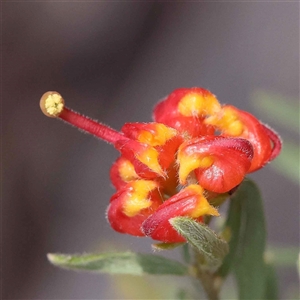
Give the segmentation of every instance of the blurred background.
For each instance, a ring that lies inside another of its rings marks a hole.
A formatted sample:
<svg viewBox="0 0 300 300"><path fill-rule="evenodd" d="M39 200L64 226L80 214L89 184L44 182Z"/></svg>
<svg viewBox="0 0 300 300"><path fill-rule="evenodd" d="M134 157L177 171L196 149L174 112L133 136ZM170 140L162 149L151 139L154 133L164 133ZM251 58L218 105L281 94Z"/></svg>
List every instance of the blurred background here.
<svg viewBox="0 0 300 300"><path fill-rule="evenodd" d="M66 271L51 266L46 259L46 252L76 253L115 250L129 250L151 252L151 240L132 237L115 233L106 222L105 213L110 197L114 192L109 179L109 170L118 153L109 145L79 132L72 127L46 117L41 113L38 102L42 94L49 90L56 90L63 95L69 107L118 129L126 122L151 121L151 111L157 101L179 87L203 87L213 92L222 103L229 103L254 114L279 132L285 143L283 154L277 162L252 175L260 187L264 199L268 230L268 246L295 249L299 244L299 3L284 2L213 2L160 3L156 2L16 2L2 1L2 164L3 174L2 209L3 299L172 299L162 287L171 286L173 281L184 286L189 283L172 278L159 279L155 278L113 277ZM299 292L298 275L293 263L288 267L278 267L281 299L296 299ZM138 291L147 282L148 291Z"/></svg>

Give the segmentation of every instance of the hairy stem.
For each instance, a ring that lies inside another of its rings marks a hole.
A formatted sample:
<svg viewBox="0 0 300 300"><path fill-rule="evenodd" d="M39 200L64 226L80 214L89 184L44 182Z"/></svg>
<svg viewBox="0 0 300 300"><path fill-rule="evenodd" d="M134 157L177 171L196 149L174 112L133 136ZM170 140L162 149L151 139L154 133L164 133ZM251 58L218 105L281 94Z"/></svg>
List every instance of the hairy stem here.
<svg viewBox="0 0 300 300"><path fill-rule="evenodd" d="M209 270L205 268L203 268L203 264L202 259L197 252L196 250L195 253L195 261L196 277L201 284L207 296L207 300L219 300L219 294L221 286L221 282L219 279L212 270Z"/></svg>

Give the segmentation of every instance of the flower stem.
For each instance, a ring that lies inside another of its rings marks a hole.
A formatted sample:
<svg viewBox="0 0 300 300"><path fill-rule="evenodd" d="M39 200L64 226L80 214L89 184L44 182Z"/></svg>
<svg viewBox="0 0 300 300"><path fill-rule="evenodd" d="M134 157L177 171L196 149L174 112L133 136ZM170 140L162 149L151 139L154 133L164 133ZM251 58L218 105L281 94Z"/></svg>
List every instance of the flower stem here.
<svg viewBox="0 0 300 300"><path fill-rule="evenodd" d="M202 284L204 290L207 296L207 299L210 300L219 300L219 290L215 285L214 275L207 271L203 271L200 273L198 273L198 278Z"/></svg>
<svg viewBox="0 0 300 300"><path fill-rule="evenodd" d="M196 250L195 253L195 258L196 264L195 262L196 273L196 277L200 282L206 294L208 300L219 300L219 294L221 286L221 282L217 276L215 275L213 271L206 268L203 268L202 259L197 252Z"/></svg>

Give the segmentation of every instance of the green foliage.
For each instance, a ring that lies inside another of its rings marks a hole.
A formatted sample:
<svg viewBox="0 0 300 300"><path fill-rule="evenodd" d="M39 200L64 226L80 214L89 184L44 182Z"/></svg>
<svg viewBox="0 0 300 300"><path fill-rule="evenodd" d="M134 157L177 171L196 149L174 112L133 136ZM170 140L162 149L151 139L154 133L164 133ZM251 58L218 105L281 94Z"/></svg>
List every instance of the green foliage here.
<svg viewBox="0 0 300 300"><path fill-rule="evenodd" d="M183 276L192 275L193 279L202 282L208 296L214 287L214 281L219 282L220 276L223 280L231 272L235 275L238 291L239 299L277 299L277 281L275 271L272 265L265 262L265 246L266 234L263 204L257 186L251 181L245 180L231 198L228 215L223 233L221 238L211 229L207 226L187 217L173 217L170 222L174 229L186 239L188 243L176 243L172 244L164 243L154 244L155 249L170 249L182 245L184 261L188 264L193 263L193 269L179 262L158 255L134 253L130 252L75 255L53 254L48 254L48 258L51 263L57 266L68 269L89 271L99 273L141 275L149 274L164 275L178 275ZM270 251L275 259L282 258L289 259L289 263L295 263L297 256L296 251L290 252L286 249L280 254L276 248ZM179 289L174 298L181 299L187 299L191 296L183 289ZM194 258L190 256L188 244L192 246L196 254ZM268 261L272 261L272 255L266 256ZM211 294L218 294L218 289ZM208 299L215 299L213 296Z"/></svg>
<svg viewBox="0 0 300 300"><path fill-rule="evenodd" d="M185 238L198 252L200 257L202 258L200 262L202 266L206 266L211 269L218 268L221 264L223 259L228 252L228 244L222 239L217 236L212 229L205 225L199 223L194 220L187 217L175 217L170 220L171 224L177 232Z"/></svg>
<svg viewBox="0 0 300 300"><path fill-rule="evenodd" d="M236 251L234 268L239 289L240 299L262 299L265 283L264 251L265 249L266 231L265 226L264 214L262 202L258 189L254 183L250 181L244 181L239 188L236 194L233 198L238 198L242 205L240 230L239 235L239 243Z"/></svg>
<svg viewBox="0 0 300 300"><path fill-rule="evenodd" d="M168 259L162 256L147 254L143 254L128 252L123 253L112 253L92 254L76 255L54 254L48 254L48 258L51 263L57 266L68 269L90 271L99 273L120 274L142 275L147 274L170 275L188 275L188 268L184 265L174 260Z"/></svg>
<svg viewBox="0 0 300 300"><path fill-rule="evenodd" d="M225 227L225 231L229 232L231 237L229 243L230 251L218 273L220 276L225 277L232 269L236 278L239 294L239 299L269 299L271 292L267 290L272 286L272 297L277 298L276 293L276 278L270 266L266 265L264 258L266 234L263 205L258 189L254 183L245 179L231 199L228 217Z"/></svg>
<svg viewBox="0 0 300 300"><path fill-rule="evenodd" d="M278 292L277 277L275 269L273 265L269 264L265 264L265 278L266 276L265 287L263 297L263 299L267 299L274 300L278 299Z"/></svg>
<svg viewBox="0 0 300 300"><path fill-rule="evenodd" d="M229 241L229 250L230 248L228 255L224 259L223 263L218 272L221 277L226 277L232 269L233 262L234 262L237 249L239 242L239 233L241 224L241 220L242 212L241 214L242 207L240 199L238 197L234 197L230 200L230 204L227 219L225 225L225 229L223 234Z"/></svg>

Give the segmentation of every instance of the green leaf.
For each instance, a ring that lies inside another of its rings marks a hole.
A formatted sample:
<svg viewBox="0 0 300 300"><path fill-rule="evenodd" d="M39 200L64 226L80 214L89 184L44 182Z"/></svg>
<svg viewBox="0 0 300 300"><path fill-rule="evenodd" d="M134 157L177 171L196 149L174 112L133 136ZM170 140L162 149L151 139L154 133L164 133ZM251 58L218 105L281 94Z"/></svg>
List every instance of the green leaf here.
<svg viewBox="0 0 300 300"><path fill-rule="evenodd" d="M269 264L265 264L265 274L266 278L264 295L263 299L267 299L274 300L279 299L278 294L277 276L274 268L273 265Z"/></svg>
<svg viewBox="0 0 300 300"><path fill-rule="evenodd" d="M224 237L228 236L230 250L217 274L225 278L232 268L235 274L239 292L239 299L278 299L277 292L277 283L275 271L271 265L265 263L264 259L265 253L265 245L266 235L263 206L262 200L257 187L254 183L246 179L240 186L230 200L229 212L224 231Z"/></svg>
<svg viewBox="0 0 300 300"><path fill-rule="evenodd" d="M54 254L48 254L48 258L51 263L57 266L68 269L90 271L99 273L120 274L142 275L147 274L172 275L188 275L188 268L184 265L174 260L168 259L162 256L147 254L134 253L130 252L126 252L124 253L113 253L91 254L76 255Z"/></svg>
<svg viewBox="0 0 300 300"><path fill-rule="evenodd" d="M207 226L199 223L194 220L187 217L175 217L169 221L176 231L181 235L197 250L200 257L202 266L206 266L211 269L216 268L221 265L223 259L228 252L228 245L225 241L220 238Z"/></svg>
<svg viewBox="0 0 300 300"><path fill-rule="evenodd" d="M218 275L222 277L226 277L231 270L236 257L235 256L239 241L239 234L241 226L241 219L242 201L236 197L233 197L230 201L229 209L227 219L225 224L225 228L222 234L225 240L229 240L229 253L224 259L223 263L218 272Z"/></svg>
<svg viewBox="0 0 300 300"><path fill-rule="evenodd" d="M232 197L232 200L241 202L241 221L239 233L239 242L235 252L234 267L239 293L239 299L263 299L263 296L265 288L265 270L264 255L266 234L263 205L259 191L255 184L251 181L245 180L240 186L236 192Z"/></svg>

